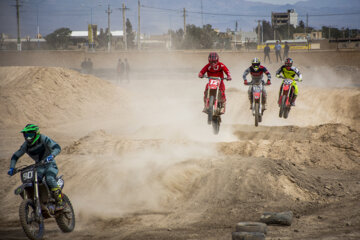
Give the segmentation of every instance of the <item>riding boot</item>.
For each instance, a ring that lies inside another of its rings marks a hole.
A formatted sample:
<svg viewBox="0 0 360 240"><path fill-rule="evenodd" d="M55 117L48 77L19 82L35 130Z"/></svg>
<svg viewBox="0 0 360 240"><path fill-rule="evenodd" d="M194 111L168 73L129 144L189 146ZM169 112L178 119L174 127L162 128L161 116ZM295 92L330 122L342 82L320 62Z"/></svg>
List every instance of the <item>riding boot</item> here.
<svg viewBox="0 0 360 240"><path fill-rule="evenodd" d="M56 206L55 211L60 211L64 209L64 206L65 204L63 200L61 189L60 187L55 187L57 188L52 188L51 190L53 194L54 198L56 202Z"/></svg>
<svg viewBox="0 0 360 240"><path fill-rule="evenodd" d="M225 112L226 102L223 102L221 105L220 114L224 114Z"/></svg>
<svg viewBox="0 0 360 240"><path fill-rule="evenodd" d="M295 103L297 96L298 95L293 95L291 102L291 106L295 107Z"/></svg>
<svg viewBox="0 0 360 240"><path fill-rule="evenodd" d="M204 101L204 107L202 111L202 112L207 113L206 102L205 98Z"/></svg>

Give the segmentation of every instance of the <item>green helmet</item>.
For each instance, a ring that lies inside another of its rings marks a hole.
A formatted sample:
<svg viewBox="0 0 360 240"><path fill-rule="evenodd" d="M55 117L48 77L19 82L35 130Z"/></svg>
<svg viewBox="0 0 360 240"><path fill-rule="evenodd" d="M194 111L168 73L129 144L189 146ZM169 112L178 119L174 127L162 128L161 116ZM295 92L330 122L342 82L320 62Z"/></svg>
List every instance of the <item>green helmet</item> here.
<svg viewBox="0 0 360 240"><path fill-rule="evenodd" d="M23 133L25 139L28 144L32 145L39 139L40 135L39 127L37 125L31 124L27 124L23 130L20 132Z"/></svg>

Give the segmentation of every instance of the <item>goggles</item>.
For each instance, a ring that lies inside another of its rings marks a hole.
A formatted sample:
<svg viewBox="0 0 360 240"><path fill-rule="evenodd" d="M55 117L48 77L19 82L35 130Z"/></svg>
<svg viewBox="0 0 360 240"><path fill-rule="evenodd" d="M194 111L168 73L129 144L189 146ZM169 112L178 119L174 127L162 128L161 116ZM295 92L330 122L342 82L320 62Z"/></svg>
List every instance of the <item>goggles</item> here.
<svg viewBox="0 0 360 240"><path fill-rule="evenodd" d="M24 132L23 134L25 138L29 139L33 139L36 135L36 133L34 132Z"/></svg>

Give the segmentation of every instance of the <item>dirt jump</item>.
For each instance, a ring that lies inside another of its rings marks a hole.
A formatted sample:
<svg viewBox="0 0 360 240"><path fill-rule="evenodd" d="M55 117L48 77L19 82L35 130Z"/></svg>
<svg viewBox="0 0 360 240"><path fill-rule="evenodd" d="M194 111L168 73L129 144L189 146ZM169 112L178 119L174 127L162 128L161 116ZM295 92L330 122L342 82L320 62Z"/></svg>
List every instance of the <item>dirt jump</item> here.
<svg viewBox="0 0 360 240"><path fill-rule="evenodd" d="M61 233L53 219L46 220L44 239L203 239L221 240L230 239L238 222L256 222L264 212L293 211L294 217L291 226L268 226L265 239L360 239L360 97L359 66L344 65L341 57L336 64L316 66L314 58L298 57L300 61L294 63L304 75L302 83L298 83L299 97L287 120L279 118L277 100L281 80L274 76L280 63L265 64L273 75L272 84L267 87L268 103L261 124L255 128L247 96L248 87L243 85L242 73L250 64L250 58L237 62L227 55L222 61L229 65L233 80L225 83L228 102L219 134L214 136L205 114L201 112L206 80L197 78L197 73L206 62L206 57L194 57L195 66L178 70L171 68L163 70L142 69L134 64L130 83L119 83L113 78L103 79L92 75L82 74L67 67L35 66L0 66L0 182L0 239L27 239L19 223L18 209L22 199L13 192L21 182L18 176L9 177L7 173L12 155L24 141L20 131L27 123L38 124L40 132L57 141L63 150L55 159L65 182L64 191L71 199L77 219L75 230L70 233ZM17 166L34 162L27 155L17 161ZM101 60L93 57L95 64Z"/></svg>

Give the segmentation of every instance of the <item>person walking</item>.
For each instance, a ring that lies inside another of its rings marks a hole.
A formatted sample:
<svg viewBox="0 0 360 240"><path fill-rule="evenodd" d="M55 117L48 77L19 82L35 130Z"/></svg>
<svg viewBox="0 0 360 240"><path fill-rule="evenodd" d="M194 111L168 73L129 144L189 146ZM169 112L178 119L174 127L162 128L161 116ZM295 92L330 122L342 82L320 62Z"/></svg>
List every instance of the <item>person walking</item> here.
<svg viewBox="0 0 360 240"><path fill-rule="evenodd" d="M270 52L270 48L268 42L264 48L264 64L266 61L266 57L268 57L269 64L270 62L271 64L270 55L269 57Z"/></svg>
<svg viewBox="0 0 360 240"><path fill-rule="evenodd" d="M286 40L285 42L284 49L284 53L283 58L286 59L288 58L289 48L289 46Z"/></svg>
<svg viewBox="0 0 360 240"><path fill-rule="evenodd" d="M282 61L281 52L281 48L282 48L279 42L280 41L276 41L275 50L277 63L278 62L279 57L281 62Z"/></svg>

